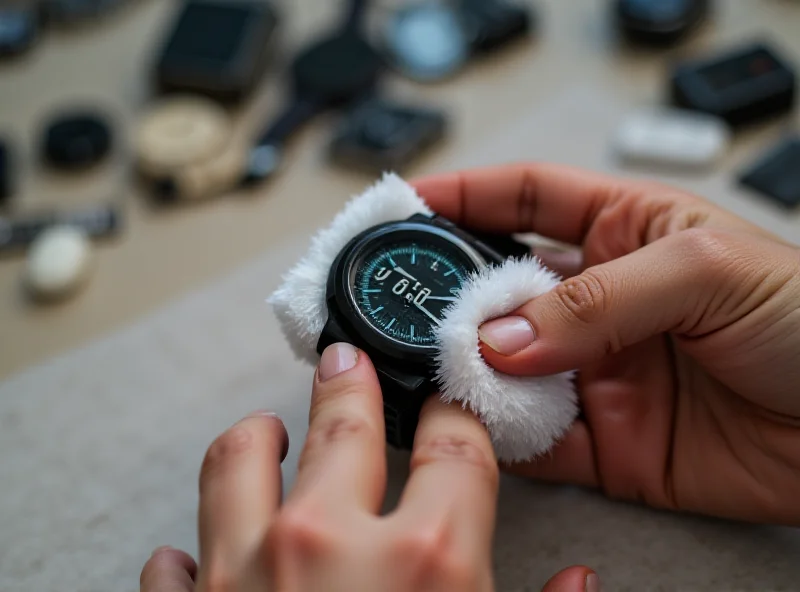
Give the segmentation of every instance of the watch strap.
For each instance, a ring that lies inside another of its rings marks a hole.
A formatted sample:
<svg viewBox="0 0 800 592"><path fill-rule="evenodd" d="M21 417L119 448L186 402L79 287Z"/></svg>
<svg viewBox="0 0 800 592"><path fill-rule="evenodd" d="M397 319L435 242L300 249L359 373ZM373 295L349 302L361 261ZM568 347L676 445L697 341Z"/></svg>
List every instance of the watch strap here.
<svg viewBox="0 0 800 592"><path fill-rule="evenodd" d="M530 246L515 239L509 234L480 232L476 231L466 231L448 219L435 214L426 218L429 222L454 234L478 250L492 262L498 264L510 257L519 257L530 254L531 250Z"/></svg>
<svg viewBox="0 0 800 592"><path fill-rule="evenodd" d="M412 449L420 412L424 401L431 392L430 385L425 381L421 380L419 385L409 390L398 384L384 373L379 370L379 379L382 391L386 440L389 445L402 450L408 450Z"/></svg>

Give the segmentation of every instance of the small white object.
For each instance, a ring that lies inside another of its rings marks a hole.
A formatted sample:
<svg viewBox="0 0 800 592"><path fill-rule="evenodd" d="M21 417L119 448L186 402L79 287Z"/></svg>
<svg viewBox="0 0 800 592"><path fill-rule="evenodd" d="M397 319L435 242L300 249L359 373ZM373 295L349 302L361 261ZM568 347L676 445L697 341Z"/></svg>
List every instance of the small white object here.
<svg viewBox="0 0 800 592"><path fill-rule="evenodd" d="M529 459L547 452L566 431L577 414L577 401L571 373L540 377L517 377L499 373L485 363L478 350L477 328L485 321L511 311L527 300L547 292L559 282L557 276L545 268L537 258L527 257L520 259L509 259L503 265L473 274L448 310L437 337L440 354L437 359L439 382L443 399L468 404L487 426L499 460L509 462ZM281 285L269 298L282 330L296 356L312 364L318 364L317 342L327 319L325 298L327 278L335 257L352 237L373 225L407 218L416 213L432 213L410 185L394 174L386 174L383 179L349 202L328 227L320 230L312 239L309 251L284 277Z"/></svg>
<svg viewBox="0 0 800 592"><path fill-rule="evenodd" d="M34 241L29 250L25 271L25 283L36 297L48 299L64 297L74 292L87 277L91 258L91 244L83 230L70 226L55 226L42 232Z"/></svg>
<svg viewBox="0 0 800 592"><path fill-rule="evenodd" d="M614 137L614 148L625 161L691 168L704 168L712 166L727 151L731 136L730 130L725 122L713 116L681 109L663 108L641 110L627 117L618 128Z"/></svg>

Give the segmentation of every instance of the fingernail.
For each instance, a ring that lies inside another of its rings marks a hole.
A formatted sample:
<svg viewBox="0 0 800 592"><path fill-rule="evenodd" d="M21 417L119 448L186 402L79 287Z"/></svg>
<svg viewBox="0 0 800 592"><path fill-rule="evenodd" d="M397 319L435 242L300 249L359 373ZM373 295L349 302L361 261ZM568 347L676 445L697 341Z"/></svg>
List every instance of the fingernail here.
<svg viewBox="0 0 800 592"><path fill-rule="evenodd" d="M357 361L357 357L356 349L351 345L347 343L336 343L326 348L322 354L319 366L319 375L320 381L325 381L337 375L354 367Z"/></svg>
<svg viewBox="0 0 800 592"><path fill-rule="evenodd" d="M151 557L154 556L159 553L165 551L170 550L173 548L172 547L168 545L163 545L165 546L160 546L154 549L151 554Z"/></svg>
<svg viewBox="0 0 800 592"><path fill-rule="evenodd" d="M257 410L249 413L247 417L269 417L273 418L280 419L280 417L277 413L267 410Z"/></svg>
<svg viewBox="0 0 800 592"><path fill-rule="evenodd" d="M535 335L532 327L527 319L517 316L510 316L497 319L487 322L479 328L479 336L480 340L497 352L507 356L512 355L526 348L534 341Z"/></svg>
<svg viewBox="0 0 800 592"><path fill-rule="evenodd" d="M585 592L601 592L599 577L595 573L591 573L586 577L585 586Z"/></svg>

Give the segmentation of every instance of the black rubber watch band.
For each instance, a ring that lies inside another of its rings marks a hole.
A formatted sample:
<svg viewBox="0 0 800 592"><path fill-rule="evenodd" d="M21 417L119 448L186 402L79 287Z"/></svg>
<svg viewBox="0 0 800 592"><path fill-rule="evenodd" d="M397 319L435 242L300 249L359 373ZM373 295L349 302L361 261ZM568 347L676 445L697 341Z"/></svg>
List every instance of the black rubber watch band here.
<svg viewBox="0 0 800 592"><path fill-rule="evenodd" d="M427 382L412 390L407 390L390 381L384 380L379 376L382 390L386 438L388 444L399 449L410 450L413 446L414 438L422 405L427 397L434 391Z"/></svg>

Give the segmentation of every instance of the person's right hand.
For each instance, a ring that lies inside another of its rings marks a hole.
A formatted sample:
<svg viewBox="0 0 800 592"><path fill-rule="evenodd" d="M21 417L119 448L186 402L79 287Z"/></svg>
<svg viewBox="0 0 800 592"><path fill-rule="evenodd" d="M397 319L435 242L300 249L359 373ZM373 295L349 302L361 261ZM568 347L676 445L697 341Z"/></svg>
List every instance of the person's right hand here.
<svg viewBox="0 0 800 592"><path fill-rule="evenodd" d="M433 210L470 229L500 232L532 232L581 247L582 257L572 266L557 262L566 279L550 292L523 305L507 317L486 323L480 330L483 356L496 370L515 375L545 375L577 368L582 416L547 458L509 468L515 472L537 478L598 488L613 497L640 501L654 506L750 521L800 525L800 249L696 196L659 184L620 179L555 165L532 164L459 172L417 180L414 185Z"/></svg>

